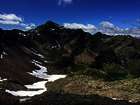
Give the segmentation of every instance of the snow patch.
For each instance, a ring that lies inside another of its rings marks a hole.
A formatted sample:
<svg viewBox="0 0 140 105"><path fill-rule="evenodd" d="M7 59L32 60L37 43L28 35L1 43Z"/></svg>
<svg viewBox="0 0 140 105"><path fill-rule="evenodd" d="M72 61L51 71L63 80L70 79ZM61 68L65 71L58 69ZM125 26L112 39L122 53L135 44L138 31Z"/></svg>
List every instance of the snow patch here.
<svg viewBox="0 0 140 105"><path fill-rule="evenodd" d="M62 78L66 78L66 75L47 75L46 80L47 78L48 82L53 82L57 80Z"/></svg>
<svg viewBox="0 0 140 105"><path fill-rule="evenodd" d="M41 63L37 61L33 60L32 63L33 63L41 69L32 71L32 73L28 73L31 75L41 79L45 79L47 76L47 68L41 65Z"/></svg>
<svg viewBox="0 0 140 105"><path fill-rule="evenodd" d="M33 60L32 63L33 63L41 69L32 71L32 73L29 73L29 74L38 78L45 79L46 81L46 79L50 82L52 82L60 78L64 78L67 76L65 75L47 75L47 68L41 65L41 63L37 61Z"/></svg>
<svg viewBox="0 0 140 105"><path fill-rule="evenodd" d="M23 97L31 97L42 94L43 93L47 91L46 83L49 82L54 82L54 81L59 79L64 78L67 76L65 75L47 75L47 68L41 65L41 63L37 61L33 60L32 63L33 63L40 68L39 70L35 70L31 73L29 73L29 74L39 78L44 79L44 81L41 81L30 85L26 85L24 86L28 89L27 91L19 90L20 91L5 90L6 92L12 94L13 96L17 96L21 97L20 103L21 102L26 101L26 98L24 99Z"/></svg>
<svg viewBox="0 0 140 105"><path fill-rule="evenodd" d="M9 55L7 53L3 51L0 56L1 59L3 59L5 55Z"/></svg>
<svg viewBox="0 0 140 105"><path fill-rule="evenodd" d="M43 59L44 58L46 58L44 56L38 53L32 52L33 54Z"/></svg>
<svg viewBox="0 0 140 105"><path fill-rule="evenodd" d="M19 36L20 35L25 37L26 35L23 33L19 32Z"/></svg>
<svg viewBox="0 0 140 105"><path fill-rule="evenodd" d="M0 82L7 81L7 79L6 78L2 79L0 76Z"/></svg>
<svg viewBox="0 0 140 105"><path fill-rule="evenodd" d="M117 100L117 98L112 98L113 100Z"/></svg>
<svg viewBox="0 0 140 105"><path fill-rule="evenodd" d="M23 90L17 91L6 90L4 91L13 95L13 96L26 97L31 97L42 94L43 93L47 91L47 89L45 85L46 83L51 81L52 82L59 79L64 78L67 76L65 75L50 75L47 77L45 78L49 80L43 81L42 81L35 83L31 85L25 85L25 88L26 86L28 90L26 91L21 91ZM25 100L20 100L23 101Z"/></svg>
<svg viewBox="0 0 140 105"><path fill-rule="evenodd" d="M38 53L38 51L33 48L29 49L28 49L32 54L39 57L43 59L45 58L42 54ZM27 49L27 48L26 47L26 49Z"/></svg>
<svg viewBox="0 0 140 105"><path fill-rule="evenodd" d="M46 91L48 90L46 89L45 85L47 81L40 81L42 82L38 82L31 85L25 85L25 87L27 87L29 89L36 89L36 91L31 91L33 90L29 91L28 90L26 91L21 91L23 90L17 91L5 90L6 92L12 94L14 96L25 97L29 96L28 97L36 96L34 95L39 95L45 92Z"/></svg>
<svg viewBox="0 0 140 105"><path fill-rule="evenodd" d="M18 100L21 102L21 103L31 99L32 98L22 98Z"/></svg>
<svg viewBox="0 0 140 105"><path fill-rule="evenodd" d="M40 81L42 82L38 82L31 85L25 85L26 88L31 89L38 89L42 90L46 88L44 84L47 82L45 81Z"/></svg>
<svg viewBox="0 0 140 105"><path fill-rule="evenodd" d="M42 81L29 85L25 85L25 87L29 90L25 91L22 90L18 91L5 90L6 92L12 94L13 96L26 97L31 97L37 95L39 95L47 91L47 89L45 85L47 82L54 82L54 81L59 79L64 78L67 76L65 75L47 75L47 68L41 65L41 63L37 61L33 60L32 63L33 63L41 69L37 70L36 70L31 73L28 73L34 76L45 80L43 81ZM25 101L23 100L25 99L21 100L21 101Z"/></svg>

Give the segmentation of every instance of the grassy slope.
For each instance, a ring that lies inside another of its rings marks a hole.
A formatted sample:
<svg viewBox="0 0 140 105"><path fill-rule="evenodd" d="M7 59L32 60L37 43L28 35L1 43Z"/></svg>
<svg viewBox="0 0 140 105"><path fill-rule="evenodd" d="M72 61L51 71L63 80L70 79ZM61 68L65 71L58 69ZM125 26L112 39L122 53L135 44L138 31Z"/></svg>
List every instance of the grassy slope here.
<svg viewBox="0 0 140 105"><path fill-rule="evenodd" d="M57 81L53 83L47 84L48 88L48 91L60 92L73 94L82 95L89 95L96 94L102 96L113 98L117 98L117 100L130 100L134 102L136 102L140 100L140 78L134 79L127 79L114 81L110 82L101 80L96 80L91 77L82 75L77 75L79 76L73 76L65 78L67 79L62 79Z"/></svg>

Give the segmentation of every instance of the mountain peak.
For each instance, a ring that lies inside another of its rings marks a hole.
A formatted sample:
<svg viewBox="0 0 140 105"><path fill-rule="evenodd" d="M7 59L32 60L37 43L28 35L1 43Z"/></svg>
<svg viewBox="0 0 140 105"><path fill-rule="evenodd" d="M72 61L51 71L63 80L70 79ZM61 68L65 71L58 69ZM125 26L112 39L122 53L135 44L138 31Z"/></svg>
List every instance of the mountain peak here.
<svg viewBox="0 0 140 105"><path fill-rule="evenodd" d="M38 30L42 30L51 29L58 29L62 27L58 24L52 21L47 21L46 23L37 27Z"/></svg>
<svg viewBox="0 0 140 105"><path fill-rule="evenodd" d="M108 35L107 35L100 32L98 32L94 34L94 37L99 38L108 38L112 36Z"/></svg>

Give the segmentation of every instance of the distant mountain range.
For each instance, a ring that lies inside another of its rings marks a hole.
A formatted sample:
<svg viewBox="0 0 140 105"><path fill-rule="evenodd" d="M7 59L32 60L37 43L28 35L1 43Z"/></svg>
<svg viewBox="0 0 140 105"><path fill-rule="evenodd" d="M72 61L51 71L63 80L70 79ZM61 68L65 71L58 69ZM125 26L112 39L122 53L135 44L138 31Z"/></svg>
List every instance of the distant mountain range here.
<svg viewBox="0 0 140 105"><path fill-rule="evenodd" d="M64 27L66 28L75 29L81 29L85 31L86 32L90 32L88 33L94 34L98 32L100 32L106 34L115 36L118 35L130 35L134 37L140 37L139 34L140 36L140 31L138 27L132 27L126 28L117 26L108 21L105 21L101 22L98 26L92 25L94 24L90 24L84 25L86 24L72 23L64 23Z"/></svg>

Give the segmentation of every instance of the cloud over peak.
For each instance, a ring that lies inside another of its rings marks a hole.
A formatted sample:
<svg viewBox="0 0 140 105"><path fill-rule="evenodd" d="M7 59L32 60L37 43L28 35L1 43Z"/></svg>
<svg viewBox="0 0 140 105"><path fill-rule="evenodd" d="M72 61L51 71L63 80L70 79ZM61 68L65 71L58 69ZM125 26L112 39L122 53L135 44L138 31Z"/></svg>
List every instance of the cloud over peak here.
<svg viewBox="0 0 140 105"><path fill-rule="evenodd" d="M86 32L93 33L97 31L95 30L97 30L95 26L91 24L83 25L85 24L73 23L64 23L64 27L66 28L75 29L82 29Z"/></svg>
<svg viewBox="0 0 140 105"><path fill-rule="evenodd" d="M110 23L112 22L106 21L104 21L100 23L100 27L102 27L106 28L104 27L109 28L114 28L115 27L114 24Z"/></svg>
<svg viewBox="0 0 140 105"><path fill-rule="evenodd" d="M121 28L108 21L102 21L98 26L92 25L94 24L90 24L84 25L86 24L72 23L64 23L64 27L66 28L75 29L81 29L86 32L88 32L92 34L95 34L97 32L101 32L105 34L112 35L131 35L136 37L140 37L140 29L139 27L131 28Z"/></svg>

